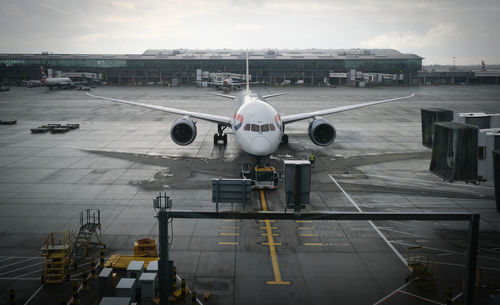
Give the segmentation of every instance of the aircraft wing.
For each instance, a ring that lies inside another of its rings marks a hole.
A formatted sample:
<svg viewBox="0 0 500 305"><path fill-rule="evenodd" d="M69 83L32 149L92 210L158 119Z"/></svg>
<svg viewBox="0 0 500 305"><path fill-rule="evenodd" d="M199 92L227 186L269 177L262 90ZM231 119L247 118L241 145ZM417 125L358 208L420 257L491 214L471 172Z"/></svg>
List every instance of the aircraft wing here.
<svg viewBox="0 0 500 305"><path fill-rule="evenodd" d="M336 113L355 109L394 101L405 99L413 97L416 94L414 93L408 96L389 99L377 101L368 102L357 104L344 106L322 110L306 113L282 116L281 119L283 124L287 124L306 119L324 115L332 114Z"/></svg>
<svg viewBox="0 0 500 305"><path fill-rule="evenodd" d="M214 115L188 111L155 105L130 101L123 100L112 98L99 96L91 94L87 92L86 94L91 97L127 104L161 111L169 113L183 115L220 124L231 127L231 118L223 116Z"/></svg>

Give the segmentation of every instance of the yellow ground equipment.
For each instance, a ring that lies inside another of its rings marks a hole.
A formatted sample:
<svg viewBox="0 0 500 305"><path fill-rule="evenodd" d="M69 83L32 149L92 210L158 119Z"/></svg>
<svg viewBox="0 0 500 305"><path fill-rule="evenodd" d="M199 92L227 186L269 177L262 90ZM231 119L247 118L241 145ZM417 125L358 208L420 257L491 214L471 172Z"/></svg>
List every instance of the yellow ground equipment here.
<svg viewBox="0 0 500 305"><path fill-rule="evenodd" d="M242 178L252 179L252 189L276 189L278 186L278 182L279 176L276 171L275 167L269 165L261 166L257 165L251 168L248 164L243 166L242 167L241 174Z"/></svg>
<svg viewBox="0 0 500 305"><path fill-rule="evenodd" d="M144 261L146 269L150 261L157 261L158 259L156 241L157 240L145 238L134 242L134 255L128 255L116 254L111 256L105 263L105 267L110 267L116 269L126 269L131 261Z"/></svg>
<svg viewBox="0 0 500 305"><path fill-rule="evenodd" d="M42 280L45 283L60 283L70 278L69 277L68 271L73 262L71 255L71 248L70 232L51 232L41 248L42 254L45 258L44 269Z"/></svg>
<svg viewBox="0 0 500 305"><path fill-rule="evenodd" d="M410 269L410 273L407 275L406 280L407 282L412 281L418 282L419 289L431 289L435 287L433 275L430 269L429 257L423 255L423 250L422 246L417 246L413 247L408 247L408 266Z"/></svg>
<svg viewBox="0 0 500 305"><path fill-rule="evenodd" d="M119 269L127 269L131 261L144 261L144 267L147 268L150 261L158 261L158 257L152 257L140 256L130 255L114 254L116 255L111 255L111 257L106 261L107 262L103 265L108 268Z"/></svg>
<svg viewBox="0 0 500 305"><path fill-rule="evenodd" d="M134 255L137 256L158 257L157 250L156 240L152 239L144 238L146 239L141 239L134 242Z"/></svg>

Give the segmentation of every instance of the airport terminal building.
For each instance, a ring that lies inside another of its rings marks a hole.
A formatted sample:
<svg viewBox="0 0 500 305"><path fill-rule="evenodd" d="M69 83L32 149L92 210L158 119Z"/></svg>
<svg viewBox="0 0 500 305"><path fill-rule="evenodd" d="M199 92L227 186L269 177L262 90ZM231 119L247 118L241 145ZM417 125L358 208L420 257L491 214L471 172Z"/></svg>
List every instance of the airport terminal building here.
<svg viewBox="0 0 500 305"><path fill-rule="evenodd" d="M188 85L195 84L197 80L197 70L217 72L245 73L245 50L148 49L142 54L54 54L46 52L39 54L0 54L0 82L13 85L20 82L40 78L40 65L53 71L72 72L85 72L98 73L105 83L115 85L159 85ZM377 77L379 83L390 81L394 84L411 83L422 67L422 57L414 54L405 54L392 49L300 49L288 50L267 49L263 50L249 50L249 67L253 82L269 84L306 84L311 85L334 84L344 84L364 79L362 73L370 73Z"/></svg>

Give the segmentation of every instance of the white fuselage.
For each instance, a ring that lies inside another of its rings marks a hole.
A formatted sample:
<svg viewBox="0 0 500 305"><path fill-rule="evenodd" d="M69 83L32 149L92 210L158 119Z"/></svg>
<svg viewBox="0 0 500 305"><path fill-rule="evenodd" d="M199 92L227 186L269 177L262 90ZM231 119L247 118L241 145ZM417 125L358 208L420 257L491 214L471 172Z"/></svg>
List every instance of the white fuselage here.
<svg viewBox="0 0 500 305"><path fill-rule="evenodd" d="M55 86L69 86L72 84L72 80L68 77L63 77L59 78L42 78L42 83L46 86L52 87Z"/></svg>
<svg viewBox="0 0 500 305"><path fill-rule="evenodd" d="M283 126L278 112L259 95L249 90L243 90L236 96L234 110L232 125L234 132L234 138L236 142L242 150L251 155L258 157L262 157L267 156L275 152L280 144L283 133Z"/></svg>

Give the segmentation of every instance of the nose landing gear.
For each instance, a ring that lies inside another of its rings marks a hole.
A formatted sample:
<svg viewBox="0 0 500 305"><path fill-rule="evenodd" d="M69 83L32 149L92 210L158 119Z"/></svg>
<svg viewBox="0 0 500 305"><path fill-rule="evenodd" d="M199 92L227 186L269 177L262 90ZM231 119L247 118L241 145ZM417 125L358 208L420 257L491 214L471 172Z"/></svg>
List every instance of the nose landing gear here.
<svg viewBox="0 0 500 305"><path fill-rule="evenodd" d="M214 143L215 145L219 144L219 141L223 141L223 145L227 145L227 134L223 134L223 132L227 127L227 126L219 124L218 125L218 133L215 133L214 136Z"/></svg>

